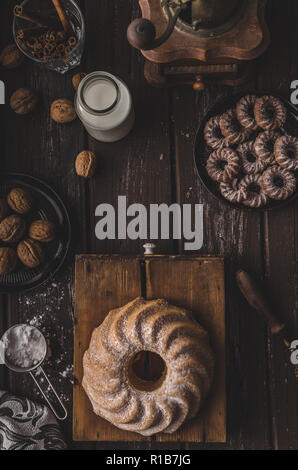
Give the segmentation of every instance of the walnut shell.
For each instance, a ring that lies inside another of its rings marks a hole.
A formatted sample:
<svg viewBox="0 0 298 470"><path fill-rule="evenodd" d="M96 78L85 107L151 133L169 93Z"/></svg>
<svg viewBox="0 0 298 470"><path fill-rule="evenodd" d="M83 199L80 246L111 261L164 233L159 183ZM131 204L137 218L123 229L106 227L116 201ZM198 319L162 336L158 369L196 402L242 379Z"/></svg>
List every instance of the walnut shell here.
<svg viewBox="0 0 298 470"><path fill-rule="evenodd" d="M17 253L20 260L24 265L30 268L36 268L44 261L45 257L44 249L38 241L30 239L26 239L21 241L18 245L17 249Z"/></svg>
<svg viewBox="0 0 298 470"><path fill-rule="evenodd" d="M76 158L75 165L76 171L78 175L83 177L86 178L90 178L95 175L96 165L96 155L91 151L86 150L79 153Z"/></svg>
<svg viewBox="0 0 298 470"><path fill-rule="evenodd" d="M81 81L85 78L87 74L84 72L77 72L72 78L72 83L75 91L76 90L77 90Z"/></svg>
<svg viewBox="0 0 298 470"><path fill-rule="evenodd" d="M43 243L47 243L55 239L56 231L54 223L48 220L35 220L31 225L29 229L29 236L31 239L39 241Z"/></svg>
<svg viewBox="0 0 298 470"><path fill-rule="evenodd" d="M26 230L26 224L23 218L18 215L10 215L3 220L0 224L0 239L5 242L10 243L15 243L19 241L24 235Z"/></svg>
<svg viewBox="0 0 298 470"><path fill-rule="evenodd" d="M5 218L8 216L9 212L9 207L7 203L6 199L2 198L0 198L0 222Z"/></svg>
<svg viewBox="0 0 298 470"><path fill-rule="evenodd" d="M15 188L10 191L10 192L7 198L7 201L11 209L16 212L20 214L27 214L32 209L33 201L31 194L27 191L21 188Z"/></svg>
<svg viewBox="0 0 298 470"><path fill-rule="evenodd" d="M9 273L13 271L15 268L17 264L17 257L16 253L14 249L9 247L1 247L0 250L0 275L4 275Z"/></svg>
<svg viewBox="0 0 298 470"><path fill-rule="evenodd" d="M23 115L30 113L36 106L38 101L37 96L33 90L26 88L20 88L13 93L10 99L10 105L13 111L18 114Z"/></svg>
<svg viewBox="0 0 298 470"><path fill-rule="evenodd" d="M24 56L22 53L15 44L10 44L3 49L0 55L0 64L4 67L8 69L12 69L16 68L22 64L24 60Z"/></svg>
<svg viewBox="0 0 298 470"><path fill-rule="evenodd" d="M51 118L55 121L59 123L68 123L76 119L77 115L73 104L70 100L66 99L58 99L53 102L50 110Z"/></svg>

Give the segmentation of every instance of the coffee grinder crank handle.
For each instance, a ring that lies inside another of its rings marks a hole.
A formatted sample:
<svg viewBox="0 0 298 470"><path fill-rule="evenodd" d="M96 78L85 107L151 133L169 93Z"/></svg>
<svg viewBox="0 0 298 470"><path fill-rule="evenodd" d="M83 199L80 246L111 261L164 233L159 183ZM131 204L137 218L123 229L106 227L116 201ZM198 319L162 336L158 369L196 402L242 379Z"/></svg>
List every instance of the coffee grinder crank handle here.
<svg viewBox="0 0 298 470"><path fill-rule="evenodd" d="M130 44L136 49L149 50L155 49L168 40L173 31L181 11L186 8L187 4L193 0L165 0L162 4L165 10L167 16L168 22L166 30L157 38L156 35L156 30L154 24L149 20L145 18L137 18L128 26L127 33L127 38Z"/></svg>
<svg viewBox="0 0 298 470"><path fill-rule="evenodd" d="M271 309L267 300L255 281L248 273L241 269L236 272L236 279L240 290L247 301L252 308L258 312L261 317L265 320L272 335L277 334L284 330L285 325L278 320L274 315Z"/></svg>

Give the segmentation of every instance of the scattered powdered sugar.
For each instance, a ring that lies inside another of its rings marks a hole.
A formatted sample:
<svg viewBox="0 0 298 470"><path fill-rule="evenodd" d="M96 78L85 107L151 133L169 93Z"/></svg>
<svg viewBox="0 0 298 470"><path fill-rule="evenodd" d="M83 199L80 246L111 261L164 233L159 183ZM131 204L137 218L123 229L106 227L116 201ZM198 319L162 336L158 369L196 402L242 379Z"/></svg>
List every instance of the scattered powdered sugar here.
<svg viewBox="0 0 298 470"><path fill-rule="evenodd" d="M44 358L46 350L46 343L43 336L39 330L29 325L21 324L23 325L17 325L7 331L3 339L5 351L5 360L13 366L16 366L22 368L32 368L41 362Z"/></svg>
<svg viewBox="0 0 298 470"><path fill-rule="evenodd" d="M73 309L73 273L71 265L69 268L59 275L59 279L51 280L38 290L38 294L34 291L21 294L18 305L18 320L31 326L39 329L43 334L47 342L48 350L47 356L43 364L43 368L53 386L64 403L70 403L72 399L72 387L74 382L73 373L73 326L74 322ZM48 385L45 379L41 383L45 392L49 397L53 405L58 404L55 400L55 396L47 389ZM32 380L25 378L25 387L32 388ZM34 393L42 399L39 391L35 388ZM42 375L40 375L38 380L42 380ZM37 374L38 370L33 373Z"/></svg>
<svg viewBox="0 0 298 470"><path fill-rule="evenodd" d="M65 368L61 373L60 371L60 375L64 378L70 378L72 382L73 372L73 366L74 365L70 364L65 367Z"/></svg>
<svg viewBox="0 0 298 470"><path fill-rule="evenodd" d="M29 322L29 325L34 326L37 328L39 328L41 327L43 323L45 318L45 314L37 314L39 315L35 315Z"/></svg>

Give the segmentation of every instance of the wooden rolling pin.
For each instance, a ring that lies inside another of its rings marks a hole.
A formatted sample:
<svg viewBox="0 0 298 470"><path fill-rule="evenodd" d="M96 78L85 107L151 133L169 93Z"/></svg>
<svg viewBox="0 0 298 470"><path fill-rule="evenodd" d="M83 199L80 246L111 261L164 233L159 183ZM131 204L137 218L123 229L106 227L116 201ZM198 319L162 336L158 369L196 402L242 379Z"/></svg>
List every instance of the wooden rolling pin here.
<svg viewBox="0 0 298 470"><path fill-rule="evenodd" d="M236 279L239 287L242 293L252 308L257 311L267 324L270 332L274 335L280 333L284 329L285 325L278 320L274 315L271 309L267 300L255 281L248 273L241 269L236 272Z"/></svg>

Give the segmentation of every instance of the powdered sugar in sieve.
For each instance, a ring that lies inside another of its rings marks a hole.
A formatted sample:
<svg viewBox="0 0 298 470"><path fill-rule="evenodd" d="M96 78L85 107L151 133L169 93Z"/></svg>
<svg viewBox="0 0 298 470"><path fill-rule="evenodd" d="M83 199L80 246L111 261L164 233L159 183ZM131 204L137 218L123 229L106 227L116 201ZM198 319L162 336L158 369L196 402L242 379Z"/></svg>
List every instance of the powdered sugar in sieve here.
<svg viewBox="0 0 298 470"><path fill-rule="evenodd" d="M67 411L62 402L41 366L47 354L47 343L45 337L39 329L33 326L25 324L16 324L5 332L0 342L0 363L4 363L8 368L15 372L29 372L32 378L53 412L57 419L62 420L66 419L67 415ZM46 394L49 390L53 393L62 411L62 415L58 413ZM42 386L43 382L47 385L47 390Z"/></svg>
<svg viewBox="0 0 298 470"><path fill-rule="evenodd" d="M46 341L42 333L36 328L32 326L24 324L16 325L9 329L2 338L5 354L5 362L9 367L30 370L38 366L45 358L47 347Z"/></svg>

